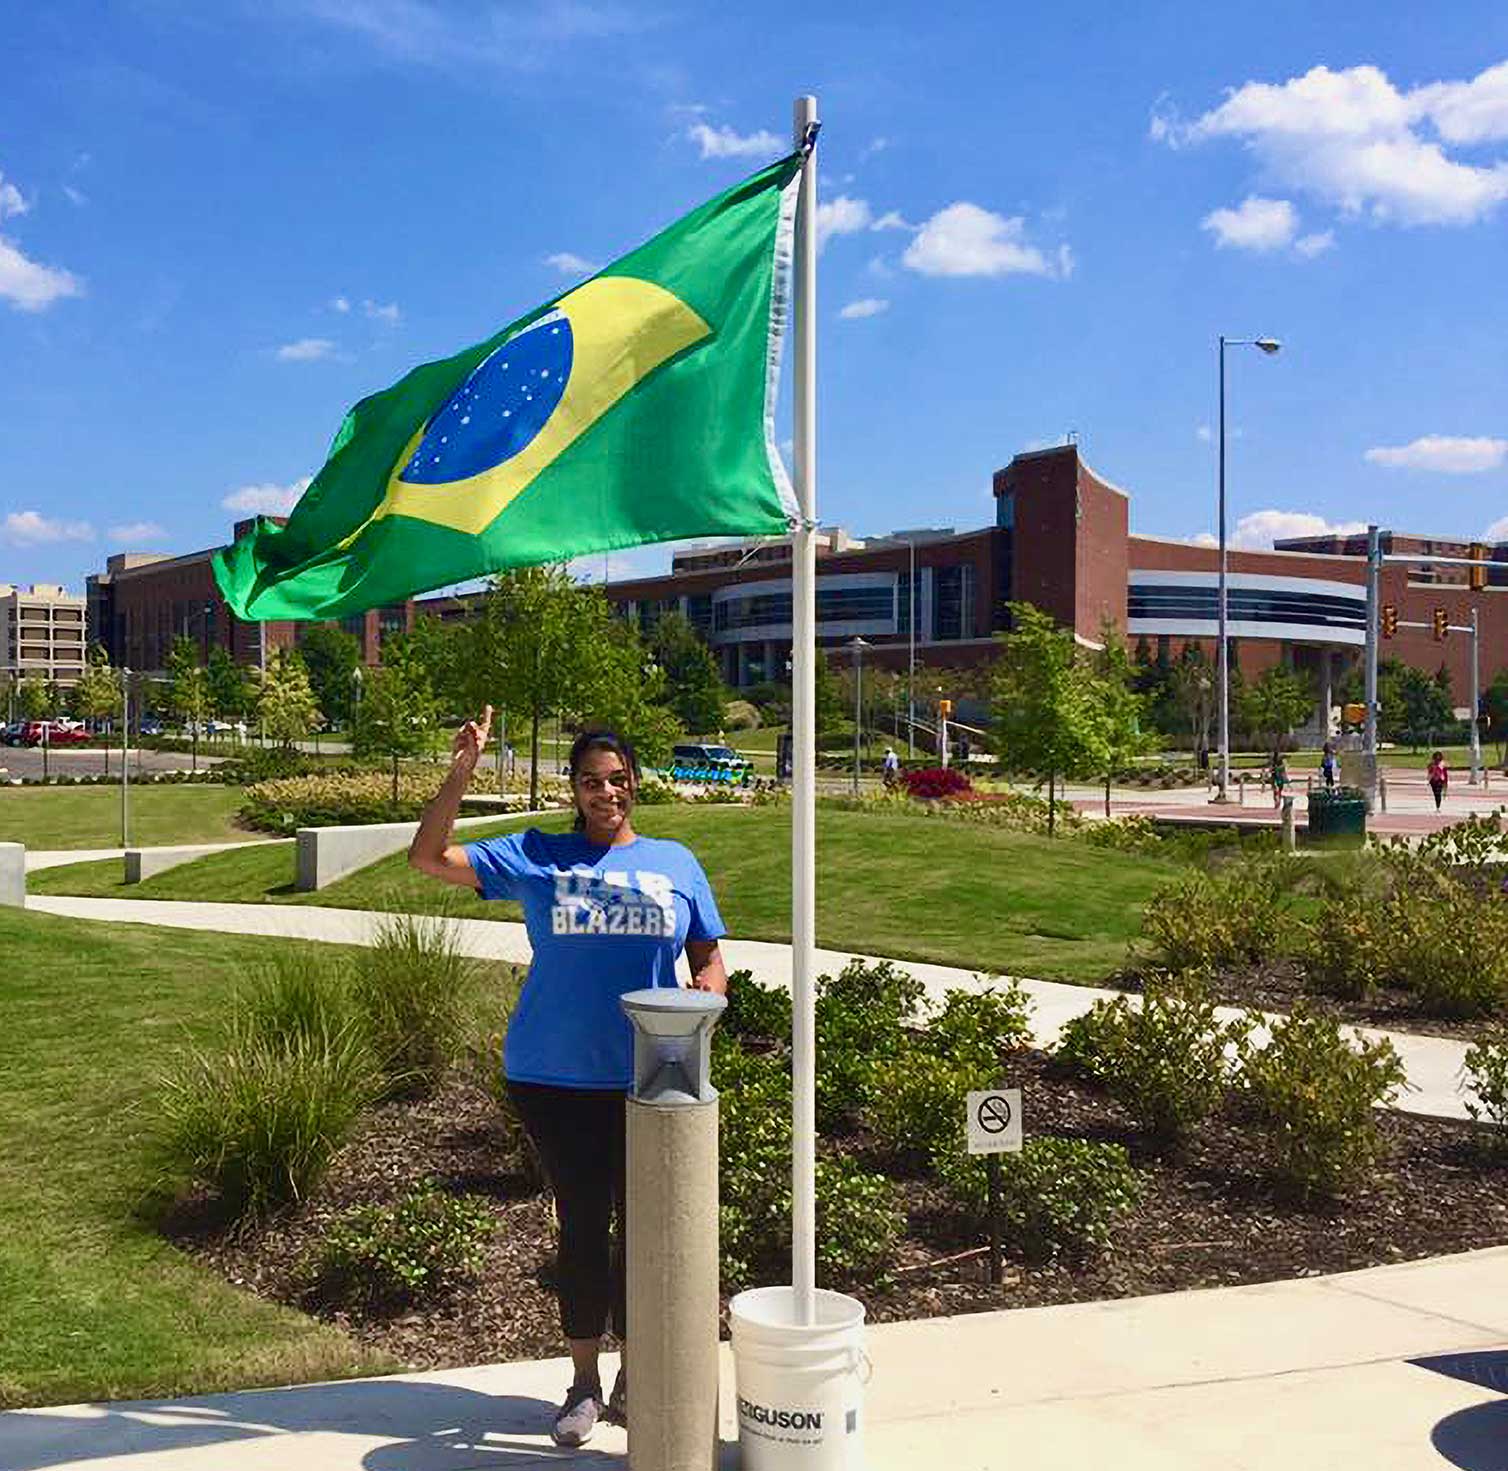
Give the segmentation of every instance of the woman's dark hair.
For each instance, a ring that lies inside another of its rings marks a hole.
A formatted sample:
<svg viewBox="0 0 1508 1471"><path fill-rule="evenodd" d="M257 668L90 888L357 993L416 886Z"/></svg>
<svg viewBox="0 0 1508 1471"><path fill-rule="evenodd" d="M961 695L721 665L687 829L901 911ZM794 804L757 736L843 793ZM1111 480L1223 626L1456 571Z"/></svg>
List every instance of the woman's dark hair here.
<svg viewBox="0 0 1508 1471"><path fill-rule="evenodd" d="M640 779L637 757L631 742L616 732L601 728L582 731L574 740L568 758L568 774L574 780L583 758L592 751L607 751L617 755L630 775L631 784L636 790ZM574 831L582 831L585 827L585 818L578 804L575 808Z"/></svg>

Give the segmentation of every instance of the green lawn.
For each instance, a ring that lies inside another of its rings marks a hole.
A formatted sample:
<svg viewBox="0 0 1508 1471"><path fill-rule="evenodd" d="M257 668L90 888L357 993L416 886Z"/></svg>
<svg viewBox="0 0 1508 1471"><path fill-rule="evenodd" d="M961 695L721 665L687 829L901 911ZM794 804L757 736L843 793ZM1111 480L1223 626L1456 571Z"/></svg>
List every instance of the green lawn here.
<svg viewBox="0 0 1508 1471"><path fill-rule="evenodd" d="M0 787L0 841L23 843L33 850L117 847L120 842L120 793L118 787ZM149 845L193 844L226 841L248 841L260 835L233 826L233 817L244 799L241 787L183 785L133 785L129 793L131 843Z"/></svg>
<svg viewBox="0 0 1508 1471"><path fill-rule="evenodd" d="M1170 863L1102 850L1070 839L1052 840L941 819L822 810L818 827L818 939L822 946L1034 977L1094 981L1122 963L1149 893L1177 872ZM459 898L410 870L399 853L310 896L290 893L293 851L283 846L215 854L128 889L121 884L119 863L76 865L33 875L32 891L147 898L290 902L428 912L450 903L458 914L516 919L516 906ZM634 817L640 832L683 840L697 853L709 875L726 922L736 938L789 940L789 809L669 806L639 808ZM559 828L568 820L563 814L540 825Z"/></svg>
<svg viewBox="0 0 1508 1471"><path fill-rule="evenodd" d="M390 1369L338 1331L234 1289L162 1241L133 1211L146 1184L135 1139L154 1074L186 1029L202 1028L221 1005L239 968L278 942L133 926L110 926L0 909L0 1011L6 1018L5 1068L0 1068L0 1109L5 1147L0 1153L0 1407L175 1394L345 1376Z"/></svg>

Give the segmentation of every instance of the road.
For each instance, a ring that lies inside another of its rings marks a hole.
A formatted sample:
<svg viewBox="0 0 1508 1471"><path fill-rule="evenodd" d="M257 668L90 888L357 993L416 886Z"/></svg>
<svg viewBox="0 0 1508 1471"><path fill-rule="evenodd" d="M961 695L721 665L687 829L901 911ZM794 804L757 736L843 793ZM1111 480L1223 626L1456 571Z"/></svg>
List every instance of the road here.
<svg viewBox="0 0 1508 1471"><path fill-rule="evenodd" d="M118 780L120 773L120 749L54 748L47 755L47 764L51 776L97 776L106 770L107 754L109 775ZM0 746L0 779L38 780L43 776L44 754L40 748ZM190 770L193 762L189 753L162 752L132 748L131 753L131 775ZM200 768L214 764L223 757L209 757L202 753L199 757Z"/></svg>

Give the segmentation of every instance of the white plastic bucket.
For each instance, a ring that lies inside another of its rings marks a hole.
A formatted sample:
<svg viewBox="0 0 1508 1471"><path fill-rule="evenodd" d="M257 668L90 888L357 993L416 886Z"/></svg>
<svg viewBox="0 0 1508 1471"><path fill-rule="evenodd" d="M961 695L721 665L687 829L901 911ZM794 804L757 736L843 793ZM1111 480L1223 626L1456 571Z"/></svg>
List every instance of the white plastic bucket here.
<svg viewBox="0 0 1508 1471"><path fill-rule="evenodd" d="M742 1471L863 1471L862 1400L869 1365L863 1349L864 1306L857 1299L829 1290L817 1290L813 1324L798 1323L794 1290L788 1286L751 1289L734 1296L729 1307L736 1385Z"/></svg>

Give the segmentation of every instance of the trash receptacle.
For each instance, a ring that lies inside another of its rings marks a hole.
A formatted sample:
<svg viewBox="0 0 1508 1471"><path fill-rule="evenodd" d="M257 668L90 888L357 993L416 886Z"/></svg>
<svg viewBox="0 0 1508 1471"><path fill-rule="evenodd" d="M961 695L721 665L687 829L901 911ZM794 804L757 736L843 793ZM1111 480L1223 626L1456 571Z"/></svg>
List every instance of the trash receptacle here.
<svg viewBox="0 0 1508 1471"><path fill-rule="evenodd" d="M1312 790L1308 797L1308 838L1311 843L1325 843L1335 846L1361 847L1365 843L1367 806L1365 794L1355 786Z"/></svg>

